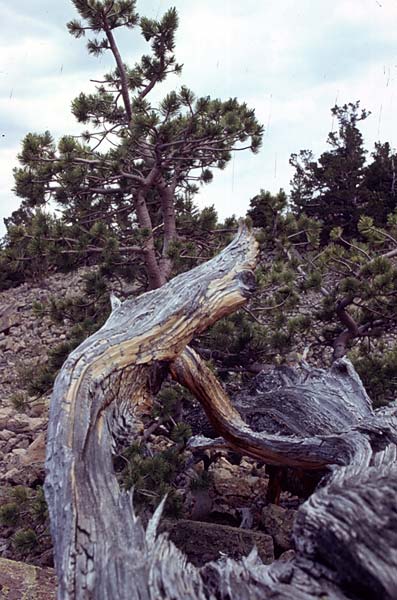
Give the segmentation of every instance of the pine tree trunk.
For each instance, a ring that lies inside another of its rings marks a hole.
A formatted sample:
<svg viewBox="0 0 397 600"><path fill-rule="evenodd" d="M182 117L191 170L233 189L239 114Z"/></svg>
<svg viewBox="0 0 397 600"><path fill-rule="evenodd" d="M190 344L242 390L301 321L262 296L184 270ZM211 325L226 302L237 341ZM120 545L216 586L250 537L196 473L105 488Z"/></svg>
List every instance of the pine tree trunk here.
<svg viewBox="0 0 397 600"><path fill-rule="evenodd" d="M175 199L174 197L176 185L176 180L174 177L174 181L170 184L167 184L162 178L158 183L158 187L161 197L161 204L164 226L163 245L161 258L159 262L160 270L163 277L168 280L172 271L173 261L168 254L171 242L177 239L177 235L175 209Z"/></svg>
<svg viewBox="0 0 397 600"><path fill-rule="evenodd" d="M152 223L145 199L145 189L143 189L138 192L134 203L140 228L145 229L147 233L147 236L144 242L144 247L143 254L147 275L148 277L149 289L155 289L161 287L166 281L166 279L162 273L157 259L154 241Z"/></svg>

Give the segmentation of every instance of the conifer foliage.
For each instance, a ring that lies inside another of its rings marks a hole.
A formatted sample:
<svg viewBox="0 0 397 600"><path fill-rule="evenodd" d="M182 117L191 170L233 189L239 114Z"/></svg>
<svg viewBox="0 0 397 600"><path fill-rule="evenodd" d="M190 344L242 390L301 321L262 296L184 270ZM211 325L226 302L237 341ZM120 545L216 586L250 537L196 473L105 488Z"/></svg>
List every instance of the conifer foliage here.
<svg viewBox="0 0 397 600"><path fill-rule="evenodd" d="M170 276L190 268L217 252L228 240L236 224L233 216L221 225L213 208L198 211L193 202L200 185L210 183L215 169L224 169L235 151L260 149L263 130L251 108L234 98L225 101L198 96L182 84L159 100L162 82L183 71L175 56L175 36L179 20L173 7L157 20L138 15L134 0L72 0L79 17L67 23L68 31L76 38L86 38L88 52L95 57L110 54L115 67L95 83L95 91L81 94L72 102L72 113L86 129L79 137L65 135L56 143L49 132L28 134L23 141L15 176L15 191L22 199L21 207L7 221L7 233L0 250L0 289L57 270L66 271L94 264L98 269L87 274L84 293L89 303L78 297L53 300L50 305L35 308L71 325L68 341L53 351L35 391L40 394L51 384L54 374L67 353L106 319L109 309L109 292L123 279L133 294L161 286ZM309 149L290 156L294 172L290 199L282 190L275 195L262 191L252 199L248 214L257 229L263 252L263 264L258 271L258 281L263 291L247 309L218 324L197 342L202 355L214 361L222 374L234 369L249 370L284 357L298 347L309 332L311 346L333 347L334 358L344 354L358 342L371 341L397 325L395 256L397 243L395 153L388 143L377 143L368 161L360 125L370 114L356 102L331 108L334 126L328 137L328 148L317 160ZM149 51L132 65L123 57L117 40L118 30L124 28L143 38ZM355 363L367 373L372 359L367 345L362 344ZM389 364L395 363L395 352L391 349Z"/></svg>
<svg viewBox="0 0 397 600"><path fill-rule="evenodd" d="M329 242L331 229L339 227L347 239L359 236L359 220L362 215L367 215L373 218L376 225L383 226L387 224L387 215L397 207L395 176L395 155L391 150L389 144L376 143L372 161L367 165L363 137L358 125L371 114L360 106L360 101L340 106L336 105L331 110L337 129L330 132L327 141L330 149L322 153L317 161L310 150L302 150L297 154L292 154L290 162L295 170L292 182L291 199L295 212L299 215L303 213L320 220L323 225L321 240L323 244Z"/></svg>
<svg viewBox="0 0 397 600"><path fill-rule="evenodd" d="M28 134L23 141L19 159L21 166L15 170L16 192L23 200L21 207L8 221L8 242L1 260L7 267L8 279L19 280L22 272L34 275L47 268L70 269L82 264L104 263L108 268L130 278L144 274L151 289L160 286L171 276L175 257L183 251L185 225L190 225L188 255L197 251L191 247L196 216L192 214L192 198L200 185L211 181L214 169L224 169L234 151L246 149L256 152L261 145L262 129L252 109L232 98L226 101L196 96L193 91L182 85L158 101L152 100L153 92L168 76L181 73L182 67L176 60L174 52L178 15L172 7L158 20L138 16L134 0L72 0L81 18L67 23L68 30L76 38L87 37L87 51L94 56L111 53L116 67L97 81L95 93L82 93L72 102L72 111L78 122L88 127L80 137L65 135L56 144L49 132ZM131 29L140 33L149 46L149 52L134 64L129 65L122 56L116 37L119 28ZM55 205L61 212L59 219L49 214L47 207Z"/></svg>

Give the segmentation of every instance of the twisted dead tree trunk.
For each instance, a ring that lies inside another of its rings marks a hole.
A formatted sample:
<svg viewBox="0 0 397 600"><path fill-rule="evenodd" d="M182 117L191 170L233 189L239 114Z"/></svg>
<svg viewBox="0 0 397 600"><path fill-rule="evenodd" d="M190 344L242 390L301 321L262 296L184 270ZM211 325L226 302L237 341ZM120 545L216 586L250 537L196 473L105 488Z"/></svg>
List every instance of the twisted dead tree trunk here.
<svg viewBox="0 0 397 600"><path fill-rule="evenodd" d="M257 243L246 227L242 227L234 241L221 253L209 262L175 278L165 286L124 303L114 310L104 326L72 352L56 380L51 405L48 439L46 493L48 501L55 552L55 561L59 579L59 598L129 599L150 597L149 575L151 570L147 555L147 542L133 511L131 496L120 491L112 467L112 448L123 439L132 439L142 427L142 416L150 412L152 395L157 389L167 364L178 356L196 333L205 329L216 320L242 305L255 287L255 278L252 272L256 260Z"/></svg>
<svg viewBox="0 0 397 600"><path fill-rule="evenodd" d="M287 435L271 434L266 431L255 431L243 420L212 372L191 348L187 348L171 366L171 372L175 379L190 390L200 401L215 430L223 436L230 446L241 453L261 460L270 465L299 467L308 470L320 470L331 464L348 464L355 455L360 445L361 433L352 429L349 436L339 432L342 427L346 428L359 421L360 416L372 414L368 398L356 373L348 361L338 363L341 370L339 377L334 377L334 395L332 395L332 382L329 376L326 385L320 383L306 402L301 402L301 413L294 426L293 415L289 415L287 406L285 417L290 428L286 428ZM352 403L349 411L347 406L340 406L343 392L342 370L351 371L346 373L351 384L356 378L361 395L350 385L348 390L356 393L353 401L346 396L346 404ZM329 397L320 398L328 386L331 390ZM300 401L299 390L295 389L296 403ZM249 412L252 418L255 414L255 407ZM326 418L331 419L331 423L327 427ZM305 430L309 431L309 436L304 438ZM284 411L282 405L279 410ZM308 427L311 422L312 428Z"/></svg>
<svg viewBox="0 0 397 600"><path fill-rule="evenodd" d="M299 509L294 529L296 558L288 563L276 561L270 566L263 566L255 553L239 563L229 560L209 564L201 569L201 577L217 599L239 598L312 599L320 597L336 599L395 599L397 595L397 503L395 493L397 489L397 404L377 412L373 411L369 397L351 363L346 359L340 359L327 371L303 365L299 368L282 367L255 377L251 389L235 398L232 404L212 373L192 350L188 347L170 367L175 379L190 389L200 401L213 427L233 449L273 465L290 466L314 470L328 468L330 474L323 479L323 485ZM200 448L222 445L223 439L211 440L199 437L192 440L192 447Z"/></svg>
<svg viewBox="0 0 397 600"><path fill-rule="evenodd" d="M396 507L397 475L395 464L397 423L393 409L375 416L361 384L348 361L339 362L339 371L310 380L310 371L294 386L298 390L294 410L286 403L287 431L262 432L244 422L204 363L187 345L193 335L244 303L254 288L255 240L243 226L234 241L218 256L190 272L178 276L162 288L117 306L104 326L71 354L57 378L51 405L47 457L46 495L49 507L59 585L58 599L127 600L265 598L385 598L397 598L397 586L393 570L397 565L397 511ZM297 555L293 562L264 566L254 553L239 563L228 559L197 569L187 563L180 551L163 535L155 535L161 509L156 512L146 531L134 513L131 494L120 491L113 471L111 453L120 441L129 440L142 430L142 416L150 410L151 399L168 369L198 397L217 431L237 450L275 465L289 465L313 469L332 468L328 481L300 508L295 528Z"/></svg>

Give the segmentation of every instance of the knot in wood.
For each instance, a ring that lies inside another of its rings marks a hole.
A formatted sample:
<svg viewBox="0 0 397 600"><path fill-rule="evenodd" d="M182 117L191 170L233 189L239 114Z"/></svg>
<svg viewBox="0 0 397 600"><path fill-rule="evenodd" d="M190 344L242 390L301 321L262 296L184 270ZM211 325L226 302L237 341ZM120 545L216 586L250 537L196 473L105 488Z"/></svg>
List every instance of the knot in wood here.
<svg viewBox="0 0 397 600"><path fill-rule="evenodd" d="M256 289L257 285L256 278L252 270L243 270L237 274L237 278L239 282L240 286L240 290L242 294L246 297L250 297Z"/></svg>

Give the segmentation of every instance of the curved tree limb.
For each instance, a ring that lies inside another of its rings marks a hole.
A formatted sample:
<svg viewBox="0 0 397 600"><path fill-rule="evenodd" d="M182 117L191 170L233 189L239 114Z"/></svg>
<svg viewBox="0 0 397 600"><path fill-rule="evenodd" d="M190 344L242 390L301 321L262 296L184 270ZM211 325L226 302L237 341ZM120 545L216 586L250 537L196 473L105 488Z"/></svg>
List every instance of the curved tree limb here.
<svg viewBox="0 0 397 600"><path fill-rule="evenodd" d="M353 416L349 413L344 415L340 405L341 395L334 396L334 403L328 402L319 407L320 419L328 412L338 425L343 425L351 430L350 436L343 433L328 433L328 435L319 435L324 430L319 426L317 430L319 434L308 436L274 435L264 432L255 431L249 427L231 403L227 395L212 372L192 348L188 347L184 351L170 367L174 379L189 389L201 403L215 431L225 439L233 449L271 465L297 467L309 470L322 470L325 466L349 464L353 460L361 461L366 452L367 444L360 433L351 426L358 421L347 418ZM357 404L354 408L358 417L373 414L364 390L364 396L356 395ZM358 379L351 364L346 360L341 360L334 367L334 373L346 371L353 381ZM309 419L309 412L303 411L302 418ZM299 430L303 431L303 424L298 424ZM315 410L314 406L310 409Z"/></svg>
<svg viewBox="0 0 397 600"><path fill-rule="evenodd" d="M243 598L258 600L265 598L307 600L322 597L343 600L365 598L396 599L397 591L395 576L397 564L397 511L395 499L397 490L397 409L393 407L374 414L362 385L348 361L338 361L329 373L309 368L300 380L292 370L274 384L282 391L280 411L288 418L289 431L281 435L258 432L244 422L199 357L185 347L194 334L243 304L254 288L252 271L257 249L252 235L243 227L233 242L220 255L192 271L179 276L161 288L116 306L105 325L70 355L56 380L50 413L45 490L49 508L59 586L58 599L127 600L205 600ZM330 464L331 474L298 512L294 532L297 555L292 561L263 566L255 553L239 562L225 559L206 565L201 569L194 568L164 534L156 534L161 505L145 530L134 512L131 494L120 490L113 471L112 448L142 430L142 416L151 408L152 396L171 362L172 374L199 397L215 427L236 449L274 464L297 465L313 470ZM299 403L292 408L289 395L292 386ZM277 418L277 407L271 413L264 404L264 411ZM336 419L338 402L342 407Z"/></svg>
<svg viewBox="0 0 397 600"><path fill-rule="evenodd" d="M71 353L56 380L51 405L47 452L47 475L45 489L49 506L57 572L59 579L59 598L107 598L149 598L147 583L150 569L144 558L146 545L133 510L130 495L120 491L113 471L111 451L119 440L130 439L142 429L141 418L151 407L151 396L161 376L161 365L176 358L193 336L244 303L255 287L255 279L251 269L255 266L257 243L247 227L241 226L236 238L224 251L207 263L177 277L161 288L125 302L114 310L103 327ZM135 582L137 596L131 595L131 582Z"/></svg>

